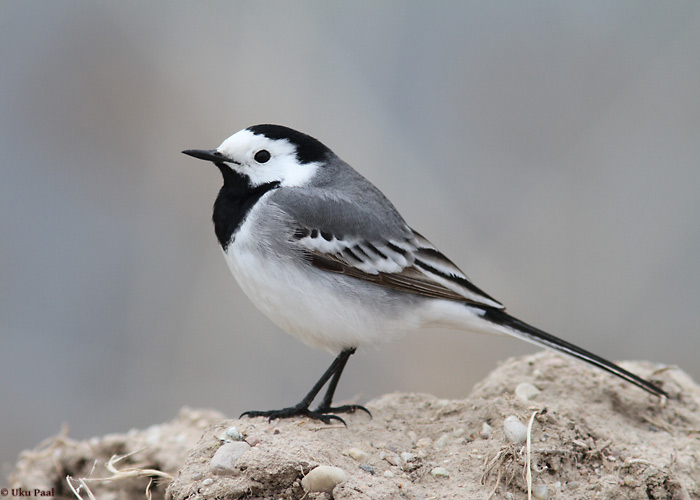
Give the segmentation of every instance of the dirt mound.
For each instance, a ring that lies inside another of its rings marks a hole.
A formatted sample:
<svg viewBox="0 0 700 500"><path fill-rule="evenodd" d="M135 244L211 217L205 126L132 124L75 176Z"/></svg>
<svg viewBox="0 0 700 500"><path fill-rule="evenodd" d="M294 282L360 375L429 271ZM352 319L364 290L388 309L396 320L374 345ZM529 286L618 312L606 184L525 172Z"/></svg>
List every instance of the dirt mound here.
<svg viewBox="0 0 700 500"><path fill-rule="evenodd" d="M61 435L47 441L34 450L23 453L10 480L11 488L52 492L57 497L74 497L70 484L82 498L119 499L145 498L146 490L156 499L192 500L210 498L298 499L303 498L367 499L496 498L526 499L529 488L536 499L578 498L677 499L700 499L700 387L677 368L658 368L646 363L623 363L626 368L657 381L671 396L666 406L639 389L588 367L545 352L507 361L474 388L466 400L445 400L422 394L389 394L366 404L375 418L360 413L347 416L348 426L323 424L303 419L267 422L263 419L224 420L218 412L184 409L174 421L139 431L78 442ZM129 455L116 463L111 457Z"/></svg>

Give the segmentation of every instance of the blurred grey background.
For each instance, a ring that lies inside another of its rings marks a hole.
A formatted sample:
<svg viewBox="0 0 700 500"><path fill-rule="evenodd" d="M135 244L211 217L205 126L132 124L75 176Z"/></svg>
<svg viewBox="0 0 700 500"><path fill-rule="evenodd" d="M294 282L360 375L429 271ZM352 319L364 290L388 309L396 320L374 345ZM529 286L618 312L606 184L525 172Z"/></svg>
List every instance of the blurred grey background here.
<svg viewBox="0 0 700 500"><path fill-rule="evenodd" d="M274 408L297 403L331 361L329 353L313 351L282 332L253 307L231 278L214 236L209 216L221 180L217 169L179 154L185 148L213 148L238 129L264 122L284 124L316 136L378 185L413 225L460 265L480 287L506 303L512 314L611 359L645 359L679 365L698 379L700 296L700 8L698 2L346 2L24 2L0 3L0 157L0 329L2 353L0 385L1 459L5 464L66 424L77 439L170 420L182 405L213 407L233 417L245 410ZM521 341L445 331L431 331L354 355L340 385L338 398L365 401L389 391L422 391L448 398L462 397L503 358L537 350Z"/></svg>

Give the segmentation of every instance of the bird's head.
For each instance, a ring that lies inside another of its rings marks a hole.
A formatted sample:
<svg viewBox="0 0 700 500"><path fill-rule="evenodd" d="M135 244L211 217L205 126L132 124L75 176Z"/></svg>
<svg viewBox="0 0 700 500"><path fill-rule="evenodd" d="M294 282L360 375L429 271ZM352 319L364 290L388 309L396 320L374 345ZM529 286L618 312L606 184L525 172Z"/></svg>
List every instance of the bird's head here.
<svg viewBox="0 0 700 500"><path fill-rule="evenodd" d="M310 136L283 126L265 124L252 126L237 132L228 138L215 150L186 150L182 152L196 158L214 162L227 180L227 171L247 177L251 188L270 183L277 183L281 186L301 186L307 184L333 153L319 141Z"/></svg>

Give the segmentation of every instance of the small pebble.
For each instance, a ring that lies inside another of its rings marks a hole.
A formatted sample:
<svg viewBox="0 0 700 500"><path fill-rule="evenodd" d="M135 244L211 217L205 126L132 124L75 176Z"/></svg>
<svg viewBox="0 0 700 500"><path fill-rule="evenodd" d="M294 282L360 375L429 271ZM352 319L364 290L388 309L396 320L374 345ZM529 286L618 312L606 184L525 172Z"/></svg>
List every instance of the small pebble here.
<svg viewBox="0 0 700 500"><path fill-rule="evenodd" d="M533 486L532 491L532 495L535 499L540 500L548 500L549 493L547 485L543 483L538 483Z"/></svg>
<svg viewBox="0 0 700 500"><path fill-rule="evenodd" d="M515 389L515 396L522 401L526 402L536 397L541 391L537 387L532 384L525 382L519 384Z"/></svg>
<svg viewBox="0 0 700 500"><path fill-rule="evenodd" d="M491 437L493 432L493 429L487 422L483 422L481 430L480 435L483 439L488 439Z"/></svg>
<svg viewBox="0 0 700 500"><path fill-rule="evenodd" d="M381 453L380 454L380 458L383 459L392 465L397 466L401 463L401 461L400 456L383 452Z"/></svg>
<svg viewBox="0 0 700 500"><path fill-rule="evenodd" d="M358 448L351 448L343 452L355 460L359 462L366 462L369 457L369 454L362 450Z"/></svg>
<svg viewBox="0 0 700 500"><path fill-rule="evenodd" d="M449 471L445 468L441 467L434 467L430 472L430 474L437 478L446 478L450 476L450 475Z"/></svg>
<svg viewBox="0 0 700 500"><path fill-rule="evenodd" d="M210 478L208 478L201 482L203 486L208 486L214 483L214 480Z"/></svg>
<svg viewBox="0 0 700 500"><path fill-rule="evenodd" d="M455 430L454 430L452 434L455 438L459 438L465 435L466 434L466 430L463 428L459 428Z"/></svg>
<svg viewBox="0 0 700 500"><path fill-rule="evenodd" d="M257 446L260 442L258 438L254 436L249 436L244 440L252 447L253 447Z"/></svg>
<svg viewBox="0 0 700 500"><path fill-rule="evenodd" d="M434 448L440 450L445 447L449 440L450 440L450 436L447 434L443 434L434 444Z"/></svg>
<svg viewBox="0 0 700 500"><path fill-rule="evenodd" d="M527 427L515 416L508 416L504 422L504 432L508 441L515 444L524 444L527 439Z"/></svg>
<svg viewBox="0 0 700 500"><path fill-rule="evenodd" d="M312 470L302 479L301 484L305 492L326 492L330 493L336 485L346 480L347 476L343 469L337 467L321 465Z"/></svg>
<svg viewBox="0 0 700 500"><path fill-rule="evenodd" d="M626 475L623 480L624 485L630 487L635 485L637 481L636 480L633 476L629 475Z"/></svg>
<svg viewBox="0 0 700 500"><path fill-rule="evenodd" d="M395 476L393 472L389 470L388 470L384 472L383 475L386 478L393 478Z"/></svg>
<svg viewBox="0 0 700 500"><path fill-rule="evenodd" d="M228 436L231 441L240 441L244 439L244 437L242 433L238 431L238 430L235 426L231 426L225 431L225 435Z"/></svg>
<svg viewBox="0 0 700 500"><path fill-rule="evenodd" d="M408 452L404 452L400 454L400 457L403 462L409 462L413 460L415 458L414 457L413 453Z"/></svg>
<svg viewBox="0 0 700 500"><path fill-rule="evenodd" d="M204 476L202 472L197 472L193 474L192 475L192 480L198 481L199 480L203 478Z"/></svg>
<svg viewBox="0 0 700 500"><path fill-rule="evenodd" d="M424 448L430 446L432 443L432 439L428 438L420 438L416 443L416 447L419 448Z"/></svg>
<svg viewBox="0 0 700 500"><path fill-rule="evenodd" d="M251 448L249 444L244 441L237 441L223 444L215 453L210 462L209 467L213 473L223 475L236 475L240 472L235 465L236 461L246 452Z"/></svg>
<svg viewBox="0 0 700 500"><path fill-rule="evenodd" d="M360 466L359 464L359 468L373 475L375 474L375 468L370 465L365 464L361 464Z"/></svg>

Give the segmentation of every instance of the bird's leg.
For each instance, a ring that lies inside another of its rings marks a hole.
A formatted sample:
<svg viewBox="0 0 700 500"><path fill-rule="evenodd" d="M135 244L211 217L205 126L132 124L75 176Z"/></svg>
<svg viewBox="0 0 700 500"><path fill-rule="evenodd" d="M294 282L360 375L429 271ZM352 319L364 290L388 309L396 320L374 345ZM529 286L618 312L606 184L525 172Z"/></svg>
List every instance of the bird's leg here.
<svg viewBox="0 0 700 500"><path fill-rule="evenodd" d="M288 418L298 416L305 416L328 423L335 419L345 424L344 420L332 413L353 412L359 408L369 413L366 409L358 405L348 405L334 408L330 406L338 381L349 357L355 352L356 348L350 348L342 351L335 359L327 370L300 403L295 406L279 410L259 411L246 411L240 416L257 417L266 417L270 420L281 418ZM321 404L315 411L309 409L312 402L330 378L331 381Z"/></svg>
<svg viewBox="0 0 700 500"><path fill-rule="evenodd" d="M315 412L323 414L344 413L353 413L358 410L364 411L371 417L371 413L364 407L360 405L345 405L337 407L332 407L332 401L338 382L350 355L354 354L356 349L352 348L341 352L341 355L336 359L340 361L337 369L333 375L330 381L323 399L315 411Z"/></svg>

